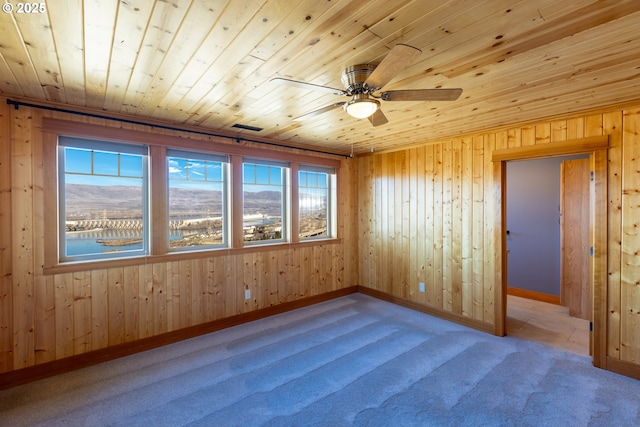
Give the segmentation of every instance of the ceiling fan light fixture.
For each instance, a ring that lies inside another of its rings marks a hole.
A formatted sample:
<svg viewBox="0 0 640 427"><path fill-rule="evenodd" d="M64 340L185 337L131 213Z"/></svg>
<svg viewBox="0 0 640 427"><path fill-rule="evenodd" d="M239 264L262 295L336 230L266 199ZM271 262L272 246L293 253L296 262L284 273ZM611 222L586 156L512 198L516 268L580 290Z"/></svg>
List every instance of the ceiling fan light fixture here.
<svg viewBox="0 0 640 427"><path fill-rule="evenodd" d="M348 102L344 104L344 110L350 115L355 118L360 119L366 118L374 114L379 108L380 104L377 100L370 98L365 94L356 94L353 99Z"/></svg>

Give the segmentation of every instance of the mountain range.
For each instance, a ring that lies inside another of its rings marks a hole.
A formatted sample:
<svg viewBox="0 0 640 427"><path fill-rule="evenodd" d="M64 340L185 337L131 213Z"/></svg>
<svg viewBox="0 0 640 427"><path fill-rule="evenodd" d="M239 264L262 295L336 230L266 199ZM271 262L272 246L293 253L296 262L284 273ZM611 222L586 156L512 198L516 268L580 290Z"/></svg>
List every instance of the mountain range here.
<svg viewBox="0 0 640 427"><path fill-rule="evenodd" d="M142 196L140 188L127 186L104 186L77 184L67 184L65 188L66 210L67 218L93 218L97 217L120 218L131 218L140 217L142 205ZM221 191L196 190L180 188L172 188L170 192L171 208L171 216L212 215L217 215L221 210L223 195ZM259 192L244 192L244 206L245 214L280 214L282 196L280 192L272 191L263 191Z"/></svg>

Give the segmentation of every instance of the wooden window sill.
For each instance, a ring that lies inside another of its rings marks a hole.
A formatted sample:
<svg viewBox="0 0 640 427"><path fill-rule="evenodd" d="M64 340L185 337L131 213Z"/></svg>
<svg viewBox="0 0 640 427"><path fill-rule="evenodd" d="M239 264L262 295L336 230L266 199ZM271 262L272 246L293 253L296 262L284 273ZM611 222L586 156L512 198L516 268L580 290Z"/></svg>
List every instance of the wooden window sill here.
<svg viewBox="0 0 640 427"><path fill-rule="evenodd" d="M172 252L160 255L153 255L102 260L96 260L77 262L61 263L50 266L44 266L42 274L49 275L112 268L140 265L164 262L169 262L213 257L241 255L249 253L277 251L317 246L341 244L342 238L331 238L329 239L321 239L309 241L290 243L290 242L270 244L256 244L247 246L240 248L224 248L216 249Z"/></svg>

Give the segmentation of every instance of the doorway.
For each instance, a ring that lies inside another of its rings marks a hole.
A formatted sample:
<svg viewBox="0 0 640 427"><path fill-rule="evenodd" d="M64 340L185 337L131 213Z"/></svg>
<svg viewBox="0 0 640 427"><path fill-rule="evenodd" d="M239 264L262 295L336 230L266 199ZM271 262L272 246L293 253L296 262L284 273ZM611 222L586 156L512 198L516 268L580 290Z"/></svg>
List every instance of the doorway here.
<svg viewBox="0 0 640 427"><path fill-rule="evenodd" d="M502 149L492 151L494 192L493 205L494 224L493 237L496 246L494 268L494 273L499 286L495 295L495 334L501 336L506 334L507 311L506 313L507 300L506 205L506 162L510 161L583 154L588 154L592 173L590 185L592 195L590 202L590 233L591 251L589 272L592 294L590 340L593 365L597 367L606 368L607 267L607 150L609 143L607 135L567 141L562 143Z"/></svg>
<svg viewBox="0 0 640 427"><path fill-rule="evenodd" d="M589 159L586 154L507 162L506 189L506 214L507 234L506 238L508 295L507 300L507 334L537 342L585 356L589 356L590 284L588 267L589 223ZM586 305L584 312L579 310Z"/></svg>

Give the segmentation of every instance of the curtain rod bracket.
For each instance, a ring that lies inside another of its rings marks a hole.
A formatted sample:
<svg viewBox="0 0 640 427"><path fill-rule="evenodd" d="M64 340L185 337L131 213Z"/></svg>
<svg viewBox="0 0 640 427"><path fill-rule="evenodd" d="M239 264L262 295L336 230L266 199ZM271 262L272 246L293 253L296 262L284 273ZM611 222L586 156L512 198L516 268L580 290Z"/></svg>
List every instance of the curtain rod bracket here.
<svg viewBox="0 0 640 427"><path fill-rule="evenodd" d="M8 105L13 105L15 110L18 110L19 108L19 102L16 102L9 99L6 100L6 101Z"/></svg>

